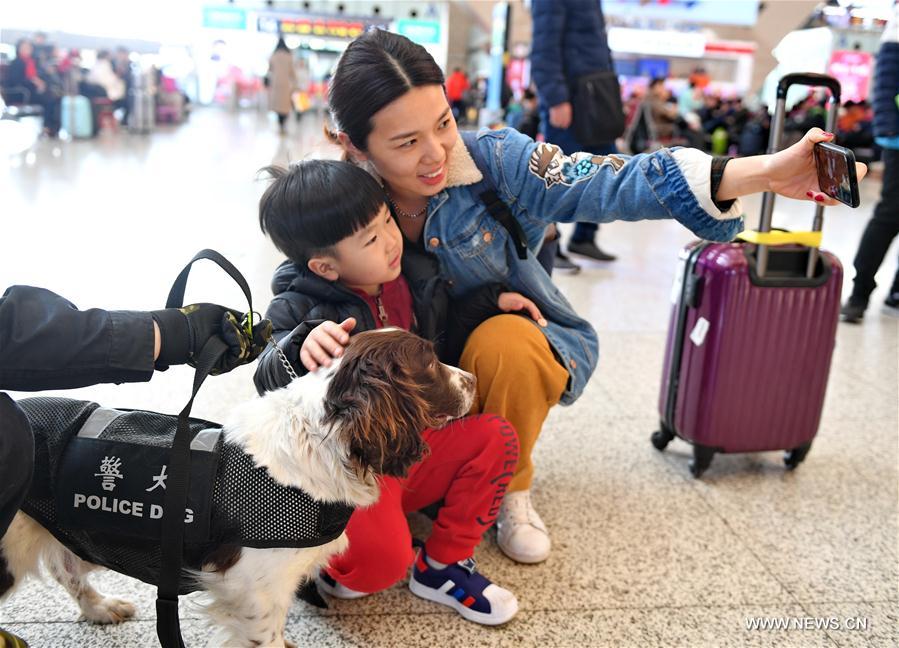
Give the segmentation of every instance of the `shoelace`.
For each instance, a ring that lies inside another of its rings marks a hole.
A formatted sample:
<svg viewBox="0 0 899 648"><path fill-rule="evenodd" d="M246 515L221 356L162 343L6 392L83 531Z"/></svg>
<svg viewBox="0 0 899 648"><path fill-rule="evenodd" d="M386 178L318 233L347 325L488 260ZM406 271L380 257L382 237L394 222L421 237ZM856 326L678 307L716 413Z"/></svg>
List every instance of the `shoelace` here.
<svg viewBox="0 0 899 648"><path fill-rule="evenodd" d="M511 500L511 504L508 508L509 513L508 520L515 524L533 524L539 526L539 521L532 519L531 513L536 513L531 505L529 493L523 496L516 497Z"/></svg>

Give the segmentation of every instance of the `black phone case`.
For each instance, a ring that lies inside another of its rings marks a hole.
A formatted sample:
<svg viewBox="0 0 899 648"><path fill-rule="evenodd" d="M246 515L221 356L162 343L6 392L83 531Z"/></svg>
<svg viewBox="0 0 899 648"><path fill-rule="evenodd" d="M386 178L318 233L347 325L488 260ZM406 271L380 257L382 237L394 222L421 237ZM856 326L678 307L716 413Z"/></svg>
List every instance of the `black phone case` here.
<svg viewBox="0 0 899 648"><path fill-rule="evenodd" d="M834 155L838 155L845 158L847 165L851 194L850 203L843 201L838 195L826 194L842 203L854 208L860 206L860 200L858 188L858 183L855 164L856 162L853 151L849 149L829 142L815 144ZM819 186L821 186L820 175L819 169ZM815 156L816 167L817 169L817 156Z"/></svg>

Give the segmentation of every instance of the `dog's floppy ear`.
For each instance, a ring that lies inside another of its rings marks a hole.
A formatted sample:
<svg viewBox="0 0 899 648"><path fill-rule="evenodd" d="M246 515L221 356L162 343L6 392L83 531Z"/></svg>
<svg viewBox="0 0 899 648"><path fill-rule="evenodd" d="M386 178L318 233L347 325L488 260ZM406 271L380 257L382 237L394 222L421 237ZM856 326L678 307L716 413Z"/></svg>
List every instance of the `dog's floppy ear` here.
<svg viewBox="0 0 899 648"><path fill-rule="evenodd" d="M424 455L426 446L421 437L421 430L439 425L423 395L421 385L417 384L409 367L409 358L403 353L397 353L397 344L368 344L360 338L359 343L350 346L328 388L325 400L325 421L333 423L346 440L351 456L363 470L370 468L379 474L401 476ZM391 333L375 334L385 337Z"/></svg>

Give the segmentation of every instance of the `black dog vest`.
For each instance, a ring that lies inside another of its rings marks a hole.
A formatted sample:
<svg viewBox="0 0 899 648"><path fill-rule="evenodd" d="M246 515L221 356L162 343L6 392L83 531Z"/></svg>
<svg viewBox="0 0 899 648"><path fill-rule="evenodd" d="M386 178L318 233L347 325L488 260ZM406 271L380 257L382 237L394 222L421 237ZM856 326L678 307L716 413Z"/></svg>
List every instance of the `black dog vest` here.
<svg viewBox="0 0 899 648"><path fill-rule="evenodd" d="M149 412L107 409L91 402L59 398L37 397L18 402L32 426L35 439L35 469L32 487L22 509L80 558L155 585L159 583L161 557L160 542L169 451L177 428L177 416ZM183 567L199 571L212 551L225 545L261 548L319 546L338 538L345 528L354 508L342 503L319 502L301 490L276 483L265 468L254 466L252 458L238 446L224 442L220 425L191 417L191 474L185 519ZM190 579L181 578L180 594L198 589Z"/></svg>

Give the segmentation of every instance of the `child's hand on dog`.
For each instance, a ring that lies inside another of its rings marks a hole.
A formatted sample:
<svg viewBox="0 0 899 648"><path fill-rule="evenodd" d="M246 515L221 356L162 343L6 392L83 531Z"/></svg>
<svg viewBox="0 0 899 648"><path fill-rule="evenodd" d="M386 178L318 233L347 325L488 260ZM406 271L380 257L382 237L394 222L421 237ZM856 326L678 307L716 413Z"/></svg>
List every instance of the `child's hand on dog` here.
<svg viewBox="0 0 899 648"><path fill-rule="evenodd" d="M509 312L526 311L532 318L536 322L542 327L546 327L547 323L534 302L517 292L504 292L499 295L497 306L504 312Z"/></svg>
<svg viewBox="0 0 899 648"><path fill-rule="evenodd" d="M305 340L300 350L300 360L306 369L311 372L316 370L321 366L329 367L332 361L342 355L345 347L349 342L349 333L356 325L356 318L349 317L339 324L331 321L326 321L314 328Z"/></svg>

